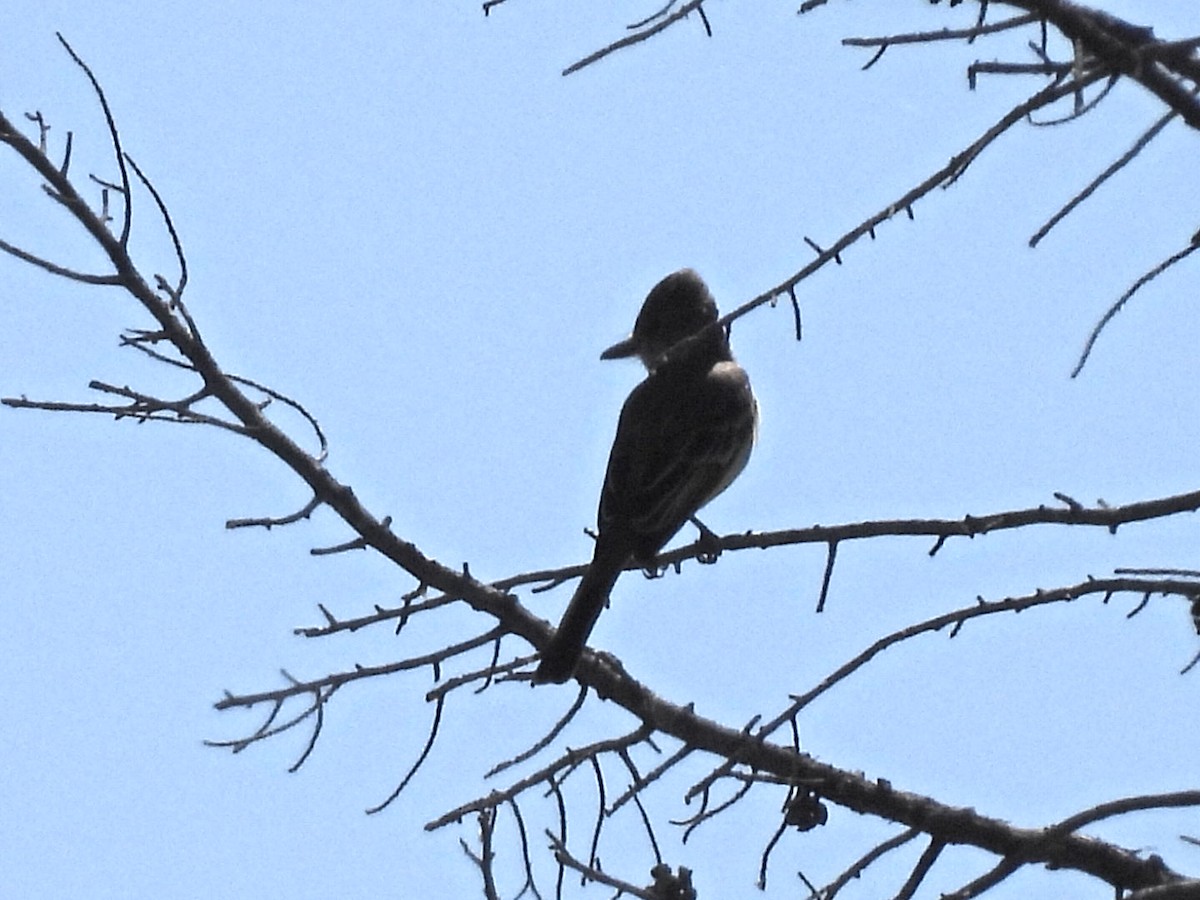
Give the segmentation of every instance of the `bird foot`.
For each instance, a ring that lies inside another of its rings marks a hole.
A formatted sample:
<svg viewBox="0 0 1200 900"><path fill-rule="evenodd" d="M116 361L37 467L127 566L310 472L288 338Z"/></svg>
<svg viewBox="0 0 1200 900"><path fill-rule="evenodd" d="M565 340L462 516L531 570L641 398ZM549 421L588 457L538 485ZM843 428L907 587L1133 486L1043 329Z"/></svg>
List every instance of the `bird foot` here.
<svg viewBox="0 0 1200 900"><path fill-rule="evenodd" d="M715 563L722 552L718 535L693 515L690 520L698 531L696 560L702 564L709 565Z"/></svg>

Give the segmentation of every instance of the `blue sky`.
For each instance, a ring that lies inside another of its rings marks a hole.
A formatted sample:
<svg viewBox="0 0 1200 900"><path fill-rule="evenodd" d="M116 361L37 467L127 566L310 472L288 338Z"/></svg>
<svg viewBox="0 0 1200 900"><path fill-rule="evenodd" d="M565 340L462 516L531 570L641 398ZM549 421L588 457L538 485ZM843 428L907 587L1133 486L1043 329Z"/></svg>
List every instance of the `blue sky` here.
<svg viewBox="0 0 1200 900"><path fill-rule="evenodd" d="M639 4L502 4L485 20L476 4L120 4L110 8L18 0L1 11L0 107L11 117L41 109L56 140L75 132L75 171L113 178L101 119L85 82L53 38L60 29L104 83L128 149L166 197L190 257L189 306L225 368L290 393L317 416L331 441L331 471L427 554L487 579L582 561L617 409L640 374L635 364L598 363L598 352L626 333L645 293L667 271L695 266L727 310L784 279L812 258L803 237L827 244L936 169L1038 83L987 78L968 93L964 67L977 58L1025 59L1024 36L967 47L893 49L869 72L841 37L969 23L975 9L839 1L801 18L790 4L710 4L711 40L694 21L565 80L559 72L650 11ZM232 757L201 742L246 734L260 720L212 710L221 693L277 687L281 667L302 678L422 652L482 628L465 613L329 641L303 641L292 628L319 623L318 602L347 617L397 602L412 580L363 553L313 559L308 550L348 539L331 515L271 532L224 530L226 518L287 514L308 499L300 483L262 450L216 431L0 410L0 461L10 480L0 512L0 567L7 572L0 663L7 698L0 754L0 851L13 897L477 897L478 878L456 843L472 826L426 834L421 824L492 787L481 774L538 738L575 696L570 689L501 689L450 704L432 761L392 809L368 818L420 753L429 719L426 672L341 692L307 766L288 775L304 736L290 734ZM1195 260L1156 281L1113 322L1080 380L1066 377L1095 319L1142 272L1186 243L1196 227L1195 135L1177 124L1032 252L1026 238L1162 113L1138 88L1123 84L1094 115L1065 127L1015 129L948 191L938 191L799 288L806 338L797 345L787 304L739 320L732 340L764 407L760 443L745 474L704 516L717 532L985 512L1053 503L1053 491L1116 504L1196 489ZM989 620L895 649L810 709L801 723L805 748L826 761L1033 827L1115 796L1195 787L1196 677L1175 674L1197 650L1183 604L1160 599L1129 621L1130 597ZM843 546L826 613L813 614L825 557L820 547L741 553L654 582L626 576L593 638L666 696L734 726L774 711L887 631L953 608L1108 574L1114 566L1196 566L1193 518L1104 532L1045 528L950 543L931 562L926 541L897 539ZM0 394L88 401L90 378L170 393L183 383L116 346L119 330L149 323L117 290L74 286L0 259ZM702 896L749 895L779 799L764 792L666 855L699 871ZM0 237L80 268L99 265L97 253L9 154L0 160ZM824 882L886 829L837 809L827 829L786 839L775 852L771 894L794 896L794 869ZM1144 814L1096 833L1200 871L1200 851L1174 839L1200 830L1193 814ZM1104 7L1174 38L1195 32L1176 2L1107 2ZM146 271L173 274L173 256L144 197L135 218L134 252ZM638 878L651 865L631 819L613 828L607 867ZM629 724L617 711L594 702L566 740L575 745ZM647 797L658 819L686 816L680 781ZM553 620L570 592L520 596ZM1038 883L1078 897L1095 887L1053 873ZM982 863L966 855L943 887Z"/></svg>

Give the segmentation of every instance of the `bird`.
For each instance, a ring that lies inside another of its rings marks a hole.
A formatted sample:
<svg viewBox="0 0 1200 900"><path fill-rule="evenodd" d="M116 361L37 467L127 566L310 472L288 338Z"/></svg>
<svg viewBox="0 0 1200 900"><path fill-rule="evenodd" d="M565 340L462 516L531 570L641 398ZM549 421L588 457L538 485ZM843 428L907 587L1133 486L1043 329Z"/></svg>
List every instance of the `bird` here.
<svg viewBox="0 0 1200 900"><path fill-rule="evenodd" d="M666 276L648 293L629 337L603 351L601 360L639 357L649 375L633 389L622 407L600 497L593 557L541 659L532 681L536 684L565 682L572 676L586 642L618 576L633 561L647 568L664 545L690 520L706 531L694 517L698 510L727 488L745 467L757 437L758 406L745 370L736 363L718 319L717 304L702 278L690 268Z"/></svg>

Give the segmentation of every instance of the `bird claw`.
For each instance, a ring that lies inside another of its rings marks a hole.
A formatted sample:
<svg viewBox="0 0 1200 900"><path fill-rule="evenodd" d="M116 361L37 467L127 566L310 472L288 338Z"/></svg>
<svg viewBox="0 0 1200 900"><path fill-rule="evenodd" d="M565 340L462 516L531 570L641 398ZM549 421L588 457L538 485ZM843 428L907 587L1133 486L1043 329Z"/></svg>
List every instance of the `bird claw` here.
<svg viewBox="0 0 1200 900"><path fill-rule="evenodd" d="M696 558L699 563L706 565L715 564L722 552L719 536L693 515L690 522L698 528L699 533L696 543L697 548Z"/></svg>

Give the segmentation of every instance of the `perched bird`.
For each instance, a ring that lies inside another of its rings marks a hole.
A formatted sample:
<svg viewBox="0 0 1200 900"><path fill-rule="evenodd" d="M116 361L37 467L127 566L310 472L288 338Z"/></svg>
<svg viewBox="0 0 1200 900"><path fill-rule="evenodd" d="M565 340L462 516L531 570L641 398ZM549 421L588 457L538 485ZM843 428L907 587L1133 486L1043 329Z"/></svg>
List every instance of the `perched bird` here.
<svg viewBox="0 0 1200 900"><path fill-rule="evenodd" d="M696 512L725 489L745 467L755 440L759 412L746 372L734 361L724 331L717 325L717 305L700 276L686 268L667 276L650 291L638 316L631 336L602 352L601 360L637 356L650 372L634 389L622 408L600 498L594 556L535 672L534 683L563 682L571 677L589 635L621 571L632 561L646 565Z"/></svg>

